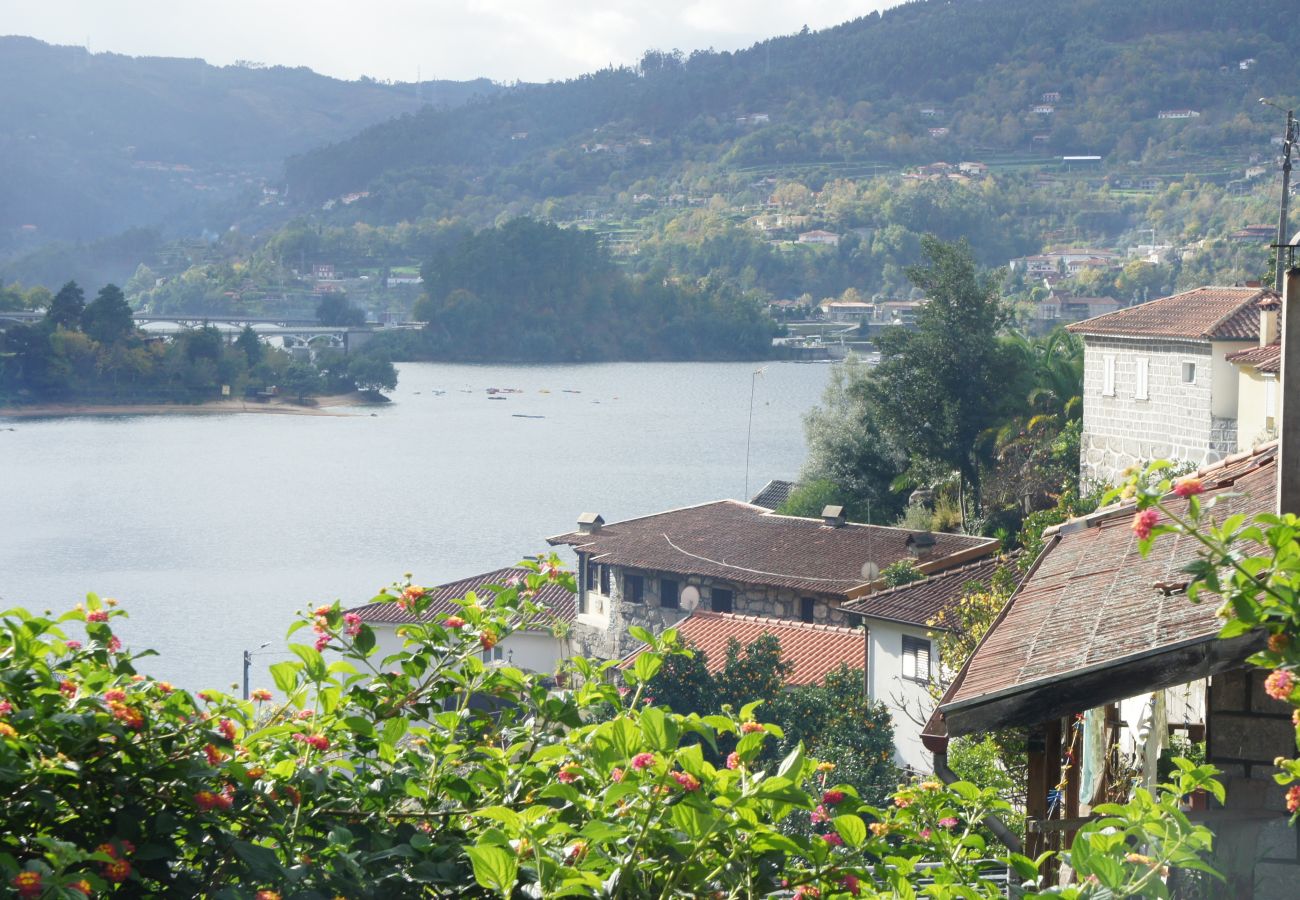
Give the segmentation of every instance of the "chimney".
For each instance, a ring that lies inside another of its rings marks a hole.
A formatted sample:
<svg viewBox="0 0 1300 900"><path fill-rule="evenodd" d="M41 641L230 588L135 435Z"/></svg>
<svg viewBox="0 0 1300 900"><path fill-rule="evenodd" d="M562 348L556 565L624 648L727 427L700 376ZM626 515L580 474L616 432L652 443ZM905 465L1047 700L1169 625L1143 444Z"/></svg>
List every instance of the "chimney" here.
<svg viewBox="0 0 1300 900"><path fill-rule="evenodd" d="M603 517L597 513L583 512L578 519L578 531L582 534L595 534L599 532L604 523Z"/></svg>
<svg viewBox="0 0 1300 900"><path fill-rule="evenodd" d="M1279 313L1281 309L1281 300L1274 295L1268 295L1256 303L1259 310L1259 346L1266 346L1279 338L1278 327Z"/></svg>
<svg viewBox="0 0 1300 900"><path fill-rule="evenodd" d="M1280 377L1281 386L1277 416L1279 439L1277 466L1278 478L1277 501L1279 514L1292 513L1300 514L1300 309L1292 309L1288 315L1288 308L1300 301L1300 269L1292 268L1285 275L1281 316L1281 356Z"/></svg>
<svg viewBox="0 0 1300 900"><path fill-rule="evenodd" d="M908 536L906 543L909 552L914 559L923 560L929 557L934 551L937 541L932 532L919 532Z"/></svg>
<svg viewBox="0 0 1300 900"><path fill-rule="evenodd" d="M846 522L845 514L842 506L836 505L826 505L822 511L821 515L825 526L835 528L843 526Z"/></svg>

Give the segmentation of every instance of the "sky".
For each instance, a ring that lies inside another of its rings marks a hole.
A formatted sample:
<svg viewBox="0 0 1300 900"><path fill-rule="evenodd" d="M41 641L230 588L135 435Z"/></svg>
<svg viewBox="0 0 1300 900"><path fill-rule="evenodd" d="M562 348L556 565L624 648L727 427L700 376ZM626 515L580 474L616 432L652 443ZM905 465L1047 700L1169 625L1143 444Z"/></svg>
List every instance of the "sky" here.
<svg viewBox="0 0 1300 900"><path fill-rule="evenodd" d="M198 57L220 66L243 60L275 65L306 66L324 74L350 79L366 76L397 81L486 77L502 82L562 79L614 64L634 64L646 49L740 49L768 37L796 32L806 25L814 31L897 4L895 0L330 0L0 0L0 34L28 35L54 44L69 44L130 55Z"/></svg>

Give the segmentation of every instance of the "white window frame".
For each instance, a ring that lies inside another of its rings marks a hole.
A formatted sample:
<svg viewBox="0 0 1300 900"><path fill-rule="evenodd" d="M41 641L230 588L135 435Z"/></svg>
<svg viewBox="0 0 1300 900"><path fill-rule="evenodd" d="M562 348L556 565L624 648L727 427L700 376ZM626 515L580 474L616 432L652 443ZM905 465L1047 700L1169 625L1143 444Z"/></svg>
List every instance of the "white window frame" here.
<svg viewBox="0 0 1300 900"><path fill-rule="evenodd" d="M1103 364L1103 371L1102 396L1112 397L1115 396L1115 376L1116 358L1114 354L1106 354L1102 356Z"/></svg>
<svg viewBox="0 0 1300 900"><path fill-rule="evenodd" d="M1195 384L1196 380L1196 361L1184 361L1181 365L1181 379L1183 384ZM1191 378L1188 377L1190 367Z"/></svg>
<svg viewBox="0 0 1300 900"><path fill-rule="evenodd" d="M902 679L911 681L928 684L930 680L933 648L930 640L912 635L902 635L901 669Z"/></svg>
<svg viewBox="0 0 1300 900"><path fill-rule="evenodd" d="M1266 373L1263 377L1264 383L1264 399L1266 428L1276 428L1277 391L1278 383L1277 377Z"/></svg>
<svg viewBox="0 0 1300 900"><path fill-rule="evenodd" d="M1134 398L1137 400L1149 400L1149 359L1146 357L1137 357L1135 361L1135 379Z"/></svg>

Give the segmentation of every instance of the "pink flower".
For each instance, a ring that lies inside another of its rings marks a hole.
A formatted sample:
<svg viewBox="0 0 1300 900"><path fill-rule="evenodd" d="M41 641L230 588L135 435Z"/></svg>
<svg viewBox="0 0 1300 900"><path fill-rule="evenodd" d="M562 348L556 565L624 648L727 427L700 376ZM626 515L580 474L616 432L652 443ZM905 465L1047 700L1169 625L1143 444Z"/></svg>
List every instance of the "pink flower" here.
<svg viewBox="0 0 1300 900"><path fill-rule="evenodd" d="M109 618L108 612L103 610L95 610L87 613L86 617L87 621L99 623L107 622Z"/></svg>
<svg viewBox="0 0 1300 900"><path fill-rule="evenodd" d="M109 640L107 646L109 653L118 653L121 649L121 643L119 638L115 635L112 635Z"/></svg>
<svg viewBox="0 0 1300 900"><path fill-rule="evenodd" d="M559 781L566 784L574 782L578 779L581 769L577 764L567 764L561 768L557 776Z"/></svg>
<svg viewBox="0 0 1300 900"><path fill-rule="evenodd" d="M653 753L646 752L635 755L630 763L634 769L643 770L655 764L655 757Z"/></svg>
<svg viewBox="0 0 1300 900"><path fill-rule="evenodd" d="M299 720L311 719L314 715L314 710L309 708L298 711L295 715L295 718Z"/></svg>
<svg viewBox="0 0 1300 900"><path fill-rule="evenodd" d="M70 698L74 697L77 693L78 689L75 683L66 679L60 682L59 687L61 693Z"/></svg>
<svg viewBox="0 0 1300 900"><path fill-rule="evenodd" d="M1295 685L1294 675L1288 670L1284 669L1276 669L1265 680L1265 692L1271 697L1277 700L1284 701L1288 700Z"/></svg>
<svg viewBox="0 0 1300 900"><path fill-rule="evenodd" d="M756 733L764 733L766 730L762 724L752 721L748 721L741 724L741 732L745 734Z"/></svg>
<svg viewBox="0 0 1300 900"><path fill-rule="evenodd" d="M319 652L324 650L331 640L330 634L321 634L315 642L315 649Z"/></svg>
<svg viewBox="0 0 1300 900"><path fill-rule="evenodd" d="M958 820L954 817L946 817L939 820L939 825L945 828L950 829L954 827L958 824Z"/></svg>
<svg viewBox="0 0 1300 900"><path fill-rule="evenodd" d="M229 740L234 740L236 735L236 728L233 722L228 719L221 719L218 726L219 732Z"/></svg>
<svg viewBox="0 0 1300 900"><path fill-rule="evenodd" d="M323 735L317 734L312 734L294 733L293 739L306 744L319 751L325 751L329 749L330 745L328 738Z"/></svg>
<svg viewBox="0 0 1300 900"><path fill-rule="evenodd" d="M740 760L738 752L733 752L728 755L726 762L726 768L736 770L740 765Z"/></svg>
<svg viewBox="0 0 1300 900"><path fill-rule="evenodd" d="M1288 811L1294 813L1300 811L1300 785L1293 785L1288 790L1286 796L1286 803Z"/></svg>
<svg viewBox="0 0 1300 900"><path fill-rule="evenodd" d="M821 836L826 843L832 846L843 846L844 842L840 835L837 833L829 833Z"/></svg>
<svg viewBox="0 0 1300 900"><path fill-rule="evenodd" d="M851 874L845 874L842 879L841 883L847 892L854 896L858 896L860 892L859 879L855 876Z"/></svg>
<svg viewBox="0 0 1300 900"><path fill-rule="evenodd" d="M1173 493L1182 498L1186 498L1203 493L1205 489L1202 480L1198 477L1193 475L1189 475L1177 480L1173 486Z"/></svg>
<svg viewBox="0 0 1300 900"><path fill-rule="evenodd" d="M361 617L355 613L347 613L344 617L346 625L346 630L349 636L355 637L359 635L361 631L362 623Z"/></svg>
<svg viewBox="0 0 1300 900"><path fill-rule="evenodd" d="M115 688L105 692L103 696L104 700L109 702L122 701L126 699L126 693L123 689Z"/></svg>
<svg viewBox="0 0 1300 900"><path fill-rule="evenodd" d="M208 761L209 765L215 767L219 765L224 759L224 754L210 743L205 745L203 749Z"/></svg>
<svg viewBox="0 0 1300 900"><path fill-rule="evenodd" d="M697 790L701 787L700 781L692 775L688 773L679 771L673 771L671 776L685 792L693 792Z"/></svg>
<svg viewBox="0 0 1300 900"><path fill-rule="evenodd" d="M82 648L82 642L78 640L70 640L65 643L68 650L75 651Z"/></svg>
<svg viewBox="0 0 1300 900"><path fill-rule="evenodd" d="M1133 532L1141 541L1149 538L1152 530L1159 520L1159 513L1156 509L1152 508L1136 513L1131 526Z"/></svg>
<svg viewBox="0 0 1300 900"><path fill-rule="evenodd" d="M813 812L812 812L810 817L813 824L817 824L829 821L830 817L825 807L825 806L819 804Z"/></svg>
<svg viewBox="0 0 1300 900"><path fill-rule="evenodd" d="M272 694L269 690L260 688L252 691L250 695L251 699L256 702L264 702L272 700Z"/></svg>
<svg viewBox="0 0 1300 900"><path fill-rule="evenodd" d="M803 900L803 898L815 898L820 897L820 891L815 887L803 885L796 888L793 896L795 900Z"/></svg>
<svg viewBox="0 0 1300 900"><path fill-rule="evenodd" d="M465 626L466 623L464 619L459 616L451 615L444 622L444 626L451 629L459 629Z"/></svg>
<svg viewBox="0 0 1300 900"><path fill-rule="evenodd" d="M624 770L620 767L615 767L611 772L611 780L615 782L621 782L624 777Z"/></svg>
<svg viewBox="0 0 1300 900"><path fill-rule="evenodd" d="M928 827L922 829L919 833L920 838L925 839L929 839L931 836L931 831Z"/></svg>
<svg viewBox="0 0 1300 900"><path fill-rule="evenodd" d="M9 714L13 708L10 702L6 700L0 700L0 716L4 716Z"/></svg>
<svg viewBox="0 0 1300 900"><path fill-rule="evenodd" d="M845 795L843 791L837 790L829 790L824 793L823 798L823 803L832 806L839 804L845 799Z"/></svg>

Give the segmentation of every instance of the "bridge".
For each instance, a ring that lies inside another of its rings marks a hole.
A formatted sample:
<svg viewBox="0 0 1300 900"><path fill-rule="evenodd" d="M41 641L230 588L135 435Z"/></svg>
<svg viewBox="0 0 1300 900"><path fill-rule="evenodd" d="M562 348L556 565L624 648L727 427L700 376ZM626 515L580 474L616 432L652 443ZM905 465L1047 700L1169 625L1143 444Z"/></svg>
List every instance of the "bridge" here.
<svg viewBox="0 0 1300 900"><path fill-rule="evenodd" d="M283 317L256 317L244 315L164 315L140 312L132 315L135 323L145 334L164 337L173 337L198 328L213 327L232 340L237 333L250 326L262 340L279 338L285 346L293 346L292 340L308 346L318 345L323 338L332 346L348 351L360 347L374 335L386 331L419 329L425 323L413 322L390 325L334 326L322 325L317 319L298 319ZM44 311L0 311L0 331L10 325L44 320Z"/></svg>

